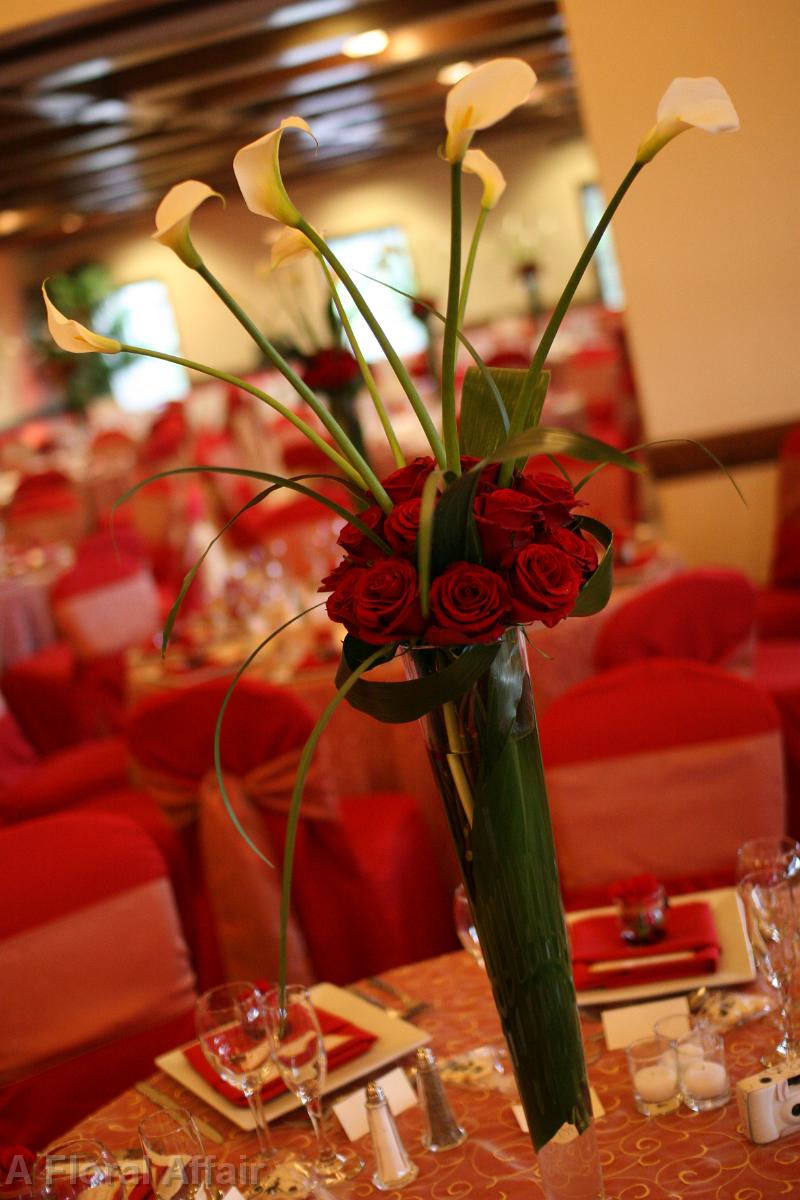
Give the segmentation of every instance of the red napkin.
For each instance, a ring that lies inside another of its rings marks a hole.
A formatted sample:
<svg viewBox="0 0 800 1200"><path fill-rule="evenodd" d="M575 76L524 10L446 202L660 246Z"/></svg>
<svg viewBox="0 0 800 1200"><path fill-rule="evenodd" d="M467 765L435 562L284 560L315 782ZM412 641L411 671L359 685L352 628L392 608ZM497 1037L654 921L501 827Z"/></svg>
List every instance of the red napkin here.
<svg viewBox="0 0 800 1200"><path fill-rule="evenodd" d="M623 941L616 914L600 915L577 920L569 926L575 984L579 990L609 987L622 987L713 972L717 969L721 948L711 909L707 902L699 901L670 907L667 914L667 934L662 940L647 945L633 946ZM594 963L641 959L649 960L672 954L681 954L680 958L661 962L651 961L590 971L590 966Z"/></svg>
<svg viewBox="0 0 800 1200"><path fill-rule="evenodd" d="M336 1036L347 1038L328 1051L328 1066L333 1069L367 1052L377 1039L377 1035L367 1032L340 1017L317 1008L316 1011L324 1037ZM238 1106L246 1106L247 1102L242 1092L223 1081L208 1062L199 1043L194 1043L184 1050L184 1055L194 1069L222 1096ZM280 1078L272 1078L264 1086L261 1093L263 1101L268 1101L288 1091Z"/></svg>

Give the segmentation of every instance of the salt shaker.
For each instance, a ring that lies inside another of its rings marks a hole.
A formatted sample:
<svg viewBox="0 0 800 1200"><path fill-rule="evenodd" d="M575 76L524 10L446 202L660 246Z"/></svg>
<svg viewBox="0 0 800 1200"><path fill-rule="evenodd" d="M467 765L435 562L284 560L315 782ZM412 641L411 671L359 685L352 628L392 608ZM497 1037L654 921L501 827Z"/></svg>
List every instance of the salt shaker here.
<svg viewBox="0 0 800 1200"><path fill-rule="evenodd" d="M459 1126L451 1107L442 1083L435 1056L429 1047L420 1047L417 1051L417 1083L418 1097L424 1113L425 1125L422 1140L424 1146L433 1151L439 1151L459 1145L467 1136L466 1130Z"/></svg>
<svg viewBox="0 0 800 1200"><path fill-rule="evenodd" d="M418 1168L409 1158L382 1089L378 1083L370 1080L366 1089L366 1106L368 1125L371 1136L376 1165L372 1178L373 1185L380 1190L400 1188L417 1176Z"/></svg>

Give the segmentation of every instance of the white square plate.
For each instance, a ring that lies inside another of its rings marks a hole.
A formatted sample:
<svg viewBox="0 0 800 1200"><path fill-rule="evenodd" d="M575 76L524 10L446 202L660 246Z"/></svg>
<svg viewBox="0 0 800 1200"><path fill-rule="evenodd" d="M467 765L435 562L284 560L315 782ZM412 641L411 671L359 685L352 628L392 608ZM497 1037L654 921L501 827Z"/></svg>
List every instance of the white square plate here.
<svg viewBox="0 0 800 1200"><path fill-rule="evenodd" d="M377 1039L368 1052L329 1072L324 1089L326 1094L376 1070L429 1042L431 1038L428 1033L399 1018L388 1015L372 1004L333 984L321 983L309 988L315 1003L322 1009L342 1018L375 1035ZM197 1073L184 1056L182 1047L155 1058L155 1065L202 1099L242 1129L253 1130L254 1123L249 1107L235 1105L221 1095ZM270 1121L301 1106L299 1101L293 1094L286 1094L264 1104L265 1115Z"/></svg>
<svg viewBox="0 0 800 1200"><path fill-rule="evenodd" d="M716 972L641 984L632 984L626 987L577 991L578 1005L605 1005L685 992L702 986L713 987L726 987L752 981L755 977L755 967L740 900L734 887L670 897L670 905L674 907L700 900L707 902L711 907L721 947L719 964ZM613 906L568 913L568 923L590 916L614 914Z"/></svg>

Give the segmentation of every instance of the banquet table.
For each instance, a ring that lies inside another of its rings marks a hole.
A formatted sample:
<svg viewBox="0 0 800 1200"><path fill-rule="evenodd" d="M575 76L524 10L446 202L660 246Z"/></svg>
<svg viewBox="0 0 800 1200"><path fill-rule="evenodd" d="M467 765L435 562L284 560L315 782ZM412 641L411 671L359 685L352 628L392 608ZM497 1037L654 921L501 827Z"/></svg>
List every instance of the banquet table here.
<svg viewBox="0 0 800 1200"><path fill-rule="evenodd" d="M761 1146L750 1143L741 1130L735 1099L718 1110L696 1115L684 1107L671 1115L647 1119L635 1110L624 1052L604 1049L589 1067L589 1078L606 1113L596 1123L607 1197L618 1200L765 1200L800 1194L800 1141L791 1137ZM423 1150L420 1141L422 1123L419 1105L397 1116L399 1131L420 1172L415 1181L402 1190L383 1193L398 1200L462 1200L467 1197L503 1200L531 1200L543 1196L534 1153L510 1109L513 1098L498 1091L447 1083L451 1105L469 1137L459 1146L434 1155ZM385 978L409 995L430 1001L431 1005L414 1023L431 1034L431 1046L441 1063L454 1054L501 1041L500 1029L485 974L464 951L386 972ZM153 1110L153 1103L132 1089L81 1122L74 1132L100 1138L117 1151L136 1145L136 1123ZM237 1129L214 1109L165 1074L156 1073L150 1083L218 1128L226 1140L218 1150L218 1162L234 1164L255 1149L255 1136ZM759 1058L775 1037L775 1028L762 1021L736 1028L725 1035L728 1066L733 1083L759 1069ZM304 1153L311 1152L313 1139L306 1115L296 1111L271 1124L274 1143ZM380 1195L371 1182L374 1163L368 1136L356 1144L367 1165L359 1177L335 1191L344 1200ZM583 1020L589 1047L602 1045L593 1035L601 1028L594 1020Z"/></svg>
<svg viewBox="0 0 800 1200"><path fill-rule="evenodd" d="M73 557L69 547L58 544L15 551L8 547L0 547L0 672L16 661L26 657L52 642L56 635L49 599L49 589L55 578L70 565Z"/></svg>

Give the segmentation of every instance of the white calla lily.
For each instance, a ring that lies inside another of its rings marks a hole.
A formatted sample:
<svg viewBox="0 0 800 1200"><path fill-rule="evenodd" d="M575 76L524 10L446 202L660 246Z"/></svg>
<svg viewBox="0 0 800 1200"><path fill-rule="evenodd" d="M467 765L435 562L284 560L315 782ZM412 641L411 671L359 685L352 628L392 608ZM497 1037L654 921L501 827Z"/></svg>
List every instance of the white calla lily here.
<svg viewBox="0 0 800 1200"><path fill-rule="evenodd" d="M191 241L190 234L190 224L193 213L205 200L214 197L224 201L223 197L206 184L195 180L186 180L172 187L159 204L155 217L156 231L152 237L172 250L190 268L196 268L201 260Z"/></svg>
<svg viewBox="0 0 800 1200"><path fill-rule="evenodd" d="M536 75L527 63L519 59L499 58L481 65L454 85L448 93L445 112L445 122L448 133L444 154L445 159L453 163L460 161L467 150L474 132L491 126L527 100L536 81Z"/></svg>
<svg viewBox="0 0 800 1200"><path fill-rule="evenodd" d="M682 78L673 79L662 97L657 110L657 123L640 144L635 158L638 163L644 164L650 161L667 142L687 129L696 128L713 133L737 131L740 127L738 115L728 93L720 82L714 77Z"/></svg>
<svg viewBox="0 0 800 1200"><path fill-rule="evenodd" d="M462 163L463 170L478 176L483 184L484 189L480 206L485 209L492 209L499 200L506 187L506 180L497 164L482 151L477 149L469 149L464 156Z"/></svg>
<svg viewBox="0 0 800 1200"><path fill-rule="evenodd" d="M42 285L42 292L47 314L48 329L54 341L62 350L74 353L92 353L97 352L112 354L120 352L121 346L119 341L98 334L90 330L77 321L66 317L59 311L46 294L46 281Z"/></svg>
<svg viewBox="0 0 800 1200"><path fill-rule="evenodd" d="M311 254L318 253L305 234L295 228L286 226L271 245L270 265L272 270Z"/></svg>
<svg viewBox="0 0 800 1200"><path fill-rule="evenodd" d="M306 121L295 115L283 120L278 128L240 149L234 157L233 167L240 190L248 208L256 214L274 218L289 226L295 227L301 219L301 215L288 196L281 176L279 160L280 143L283 132L289 128L299 129L314 137L312 130Z"/></svg>

